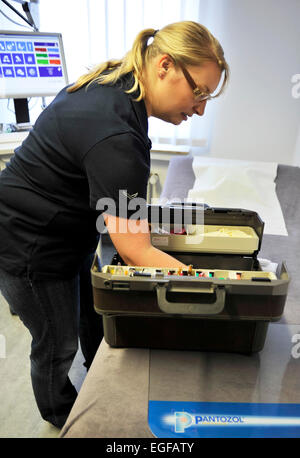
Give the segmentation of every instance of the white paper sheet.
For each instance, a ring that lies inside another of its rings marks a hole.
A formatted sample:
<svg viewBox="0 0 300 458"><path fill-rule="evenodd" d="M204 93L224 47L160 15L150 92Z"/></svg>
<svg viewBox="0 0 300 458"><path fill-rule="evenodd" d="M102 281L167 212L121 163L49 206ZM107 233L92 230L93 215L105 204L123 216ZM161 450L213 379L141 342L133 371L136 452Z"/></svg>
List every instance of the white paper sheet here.
<svg viewBox="0 0 300 458"><path fill-rule="evenodd" d="M275 181L278 163L245 161L228 159L201 157L196 157L193 161L193 168L196 179L193 187L188 194L188 201L192 201L203 202L212 207L241 208L257 212L261 218L265 223L264 233L276 235L288 235L280 204L277 197L275 189Z"/></svg>

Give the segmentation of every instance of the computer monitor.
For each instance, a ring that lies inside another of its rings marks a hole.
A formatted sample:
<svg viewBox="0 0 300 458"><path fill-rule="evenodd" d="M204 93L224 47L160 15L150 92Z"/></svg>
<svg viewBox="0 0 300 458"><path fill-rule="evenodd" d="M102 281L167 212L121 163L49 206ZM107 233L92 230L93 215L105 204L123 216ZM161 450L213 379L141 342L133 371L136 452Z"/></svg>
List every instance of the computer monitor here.
<svg viewBox="0 0 300 458"><path fill-rule="evenodd" d="M61 34L57 33L25 32L21 31L0 31L0 98L14 98L16 118L17 123L25 123L29 122L28 97L40 97L56 95L60 90L68 84L67 72L64 52L62 38Z"/></svg>

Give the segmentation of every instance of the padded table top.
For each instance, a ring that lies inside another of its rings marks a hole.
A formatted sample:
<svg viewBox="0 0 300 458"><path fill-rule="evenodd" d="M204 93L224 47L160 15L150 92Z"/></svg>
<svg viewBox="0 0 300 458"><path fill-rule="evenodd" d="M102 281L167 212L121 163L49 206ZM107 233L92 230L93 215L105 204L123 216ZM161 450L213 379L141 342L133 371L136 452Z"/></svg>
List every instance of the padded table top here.
<svg viewBox="0 0 300 458"><path fill-rule="evenodd" d="M260 353L251 356L235 354L138 349L118 349L109 347L103 339L67 421L61 432L62 438L151 438L156 437L148 425L148 409L149 401L237 402L244 403L300 403L299 377L300 365L300 350L292 340L293 336L298 335L300 340L300 325L271 324L269 328L264 348Z"/></svg>

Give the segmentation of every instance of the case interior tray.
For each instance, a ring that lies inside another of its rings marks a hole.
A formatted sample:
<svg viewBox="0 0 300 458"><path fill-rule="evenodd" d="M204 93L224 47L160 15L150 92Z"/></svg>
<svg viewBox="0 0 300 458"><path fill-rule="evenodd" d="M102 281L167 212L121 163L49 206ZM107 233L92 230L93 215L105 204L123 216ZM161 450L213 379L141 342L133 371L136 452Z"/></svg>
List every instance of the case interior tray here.
<svg viewBox="0 0 300 458"><path fill-rule="evenodd" d="M151 223L151 241L153 245L163 250L167 250L176 252L219 253L242 254L252 254L259 249L259 238L254 229L249 226L196 225L192 225L180 226Z"/></svg>
<svg viewBox="0 0 300 458"><path fill-rule="evenodd" d="M268 281L277 280L275 273L266 271L251 271L210 269L194 269L190 265L188 269L174 268L176 269L135 266L109 265L105 265L101 270L103 274L108 274L116 279L121 279L131 277L137 277L154 278L158 279L164 277L172 278L181 277L198 277L200 281L203 278L213 278L221 280L240 280L263 281Z"/></svg>

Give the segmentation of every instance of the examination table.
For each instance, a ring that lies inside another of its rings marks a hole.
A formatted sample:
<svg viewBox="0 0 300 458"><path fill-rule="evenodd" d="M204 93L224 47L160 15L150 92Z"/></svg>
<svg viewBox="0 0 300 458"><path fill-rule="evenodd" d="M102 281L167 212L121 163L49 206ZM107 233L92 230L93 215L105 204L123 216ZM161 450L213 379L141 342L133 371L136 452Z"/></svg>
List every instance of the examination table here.
<svg viewBox="0 0 300 458"><path fill-rule="evenodd" d="M260 406L300 406L300 344L300 310L300 280L298 275L300 252L300 168L291 166L279 165L276 180L276 192L281 205L289 236L264 235L259 256L277 263L286 262L291 279L283 317L277 323L270 323L264 347L261 352L251 355L190 351L177 351L125 348L110 348L103 339L67 421L61 432L61 437L133 438L176 437L180 439L182 435L166 430L162 433L155 423L155 418L150 418L150 405L156 402L169 402L188 403L216 403L219 407L226 403L239 403ZM171 200L175 197L185 198L195 179L191 157L178 158L171 159L162 196ZM205 437L219 437L214 430L203 429ZM265 436L261 428L250 434L254 437ZM195 437L188 435L189 429L185 429L186 437Z"/></svg>

